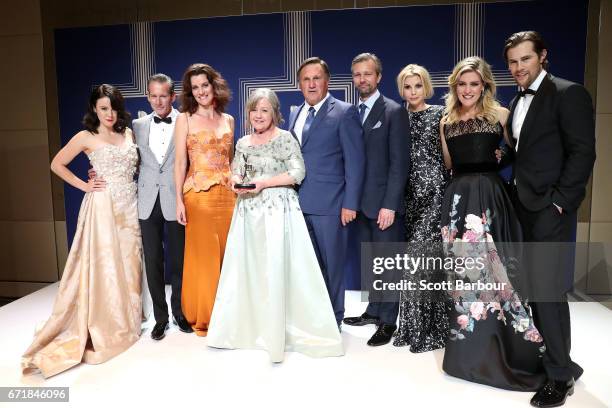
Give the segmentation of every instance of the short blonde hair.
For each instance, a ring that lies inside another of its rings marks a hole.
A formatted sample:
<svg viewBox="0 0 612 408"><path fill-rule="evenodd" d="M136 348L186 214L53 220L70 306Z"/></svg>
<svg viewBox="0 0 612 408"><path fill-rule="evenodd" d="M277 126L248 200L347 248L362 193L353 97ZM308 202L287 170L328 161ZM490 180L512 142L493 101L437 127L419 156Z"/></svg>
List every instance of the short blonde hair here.
<svg viewBox="0 0 612 408"><path fill-rule="evenodd" d="M448 79L449 90L445 97L445 113L447 117L446 123L453 123L459 121L459 115L458 111L461 106L456 90L458 81L460 76L467 72L476 72L480 77L483 83L484 87L482 94L478 102L478 112L477 116L492 124L499 121L498 115L499 102L495 99L496 93L496 85L490 65L483 59L477 56L473 56L464 59L457 63Z"/></svg>
<svg viewBox="0 0 612 408"><path fill-rule="evenodd" d="M251 92L247 101L246 106L246 112L248 117L249 112L254 111L256 107L258 102L262 99L267 99L270 103L272 107L272 119L275 126L277 126L284 122L284 120L280 111L280 103L278 98L275 92L268 88L257 88Z"/></svg>
<svg viewBox="0 0 612 408"><path fill-rule="evenodd" d="M418 76L423 83L425 94L425 99L429 99L434 95L434 91L429 72L422 66L415 64L409 64L402 69L398 75L396 80L399 94L403 99L403 93L404 83L407 77L414 76Z"/></svg>

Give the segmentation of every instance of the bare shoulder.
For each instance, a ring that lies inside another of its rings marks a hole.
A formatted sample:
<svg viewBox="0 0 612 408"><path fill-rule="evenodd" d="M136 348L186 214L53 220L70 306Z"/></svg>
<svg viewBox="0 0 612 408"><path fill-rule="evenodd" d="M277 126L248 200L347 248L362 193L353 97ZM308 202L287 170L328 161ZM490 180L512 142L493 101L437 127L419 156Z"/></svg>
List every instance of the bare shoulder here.
<svg viewBox="0 0 612 408"><path fill-rule="evenodd" d="M93 142L94 144L96 139L95 137L90 131L86 130L81 130L71 138L70 143L73 143L78 144L85 147L92 144Z"/></svg>
<svg viewBox="0 0 612 408"><path fill-rule="evenodd" d="M64 148L74 151L83 151L87 152L93 150L98 146L99 142L94 134L87 130L82 130L71 138Z"/></svg>
<svg viewBox="0 0 612 408"><path fill-rule="evenodd" d="M229 124L233 127L234 125L234 117L231 115L227 113L224 113L222 114L225 119L226 120L227 120Z"/></svg>
<svg viewBox="0 0 612 408"><path fill-rule="evenodd" d="M134 142L134 135L132 130L128 127L126 127L124 131L124 137L129 140L133 142Z"/></svg>
<svg viewBox="0 0 612 408"><path fill-rule="evenodd" d="M510 112L507 108L500 106L496 108L497 116L500 122L504 127L506 123Z"/></svg>

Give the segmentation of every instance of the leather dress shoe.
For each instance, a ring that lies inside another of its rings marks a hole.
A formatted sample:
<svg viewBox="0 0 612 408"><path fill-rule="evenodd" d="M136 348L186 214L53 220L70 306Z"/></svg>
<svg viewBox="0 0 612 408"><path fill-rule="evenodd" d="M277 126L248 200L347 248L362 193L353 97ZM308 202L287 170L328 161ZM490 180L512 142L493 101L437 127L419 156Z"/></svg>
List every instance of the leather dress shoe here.
<svg viewBox="0 0 612 408"><path fill-rule="evenodd" d="M168 321L164 322L156 323L151 332L151 338L154 340L160 340L164 338L165 336L166 331L168 328Z"/></svg>
<svg viewBox="0 0 612 408"><path fill-rule="evenodd" d="M373 336L368 340L367 345L372 346L380 346L389 343L393 336L393 335L397 328L395 324L387 324L383 323L378 326L377 330Z"/></svg>
<svg viewBox="0 0 612 408"><path fill-rule="evenodd" d="M178 326L179 330L186 333L192 333L193 329L189 323L182 314L179 316L173 316L173 323Z"/></svg>
<svg viewBox="0 0 612 408"><path fill-rule="evenodd" d="M355 317L348 317L343 319L343 323L353 326L361 326L369 324L380 324L379 318L375 316L370 315L364 312L361 316Z"/></svg>
<svg viewBox="0 0 612 408"><path fill-rule="evenodd" d="M558 407L564 405L567 397L572 395L574 392L574 381L573 379L569 381L562 381L550 380L539 390L536 393L532 398L530 402L533 407Z"/></svg>

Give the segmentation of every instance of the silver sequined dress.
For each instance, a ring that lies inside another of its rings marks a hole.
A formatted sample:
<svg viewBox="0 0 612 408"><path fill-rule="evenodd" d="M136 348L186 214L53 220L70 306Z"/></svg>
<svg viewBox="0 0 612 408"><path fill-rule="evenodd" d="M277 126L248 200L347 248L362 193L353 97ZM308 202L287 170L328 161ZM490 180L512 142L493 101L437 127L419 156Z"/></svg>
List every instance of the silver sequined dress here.
<svg viewBox="0 0 612 408"><path fill-rule="evenodd" d="M418 256L425 253L431 256L439 255L441 206L448 173L444 165L439 134L439 125L445 107L433 105L421 111L409 113L411 125L410 129L412 142L411 155L412 168L406 189L405 200L406 215L405 220L406 241L410 243L410 249ZM417 353L443 348L448 335L448 312L449 304L445 299L444 293L407 290L400 294L399 328L394 342L394 346L410 346L410 351ZM404 279L415 281L436 278L430 274L424 275L418 271L416 274L405 274Z"/></svg>

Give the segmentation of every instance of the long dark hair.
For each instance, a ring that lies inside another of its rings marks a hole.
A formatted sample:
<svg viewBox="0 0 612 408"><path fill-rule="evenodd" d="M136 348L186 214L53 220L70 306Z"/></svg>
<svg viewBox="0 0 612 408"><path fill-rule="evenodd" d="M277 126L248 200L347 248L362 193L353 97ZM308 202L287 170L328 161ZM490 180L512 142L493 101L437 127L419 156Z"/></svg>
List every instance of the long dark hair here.
<svg viewBox="0 0 612 408"><path fill-rule="evenodd" d="M182 79L182 87L180 111L192 114L196 112L198 105L193 95L191 85L191 77L204 74L207 78L213 89L213 105L215 110L219 113L223 113L231 99L231 92L226 81L219 72L207 64L196 63L189 66L185 72Z"/></svg>
<svg viewBox="0 0 612 408"><path fill-rule="evenodd" d="M108 84L103 84L93 89L90 95L87 110L83 118L82 123L87 130L93 133L97 133L97 129L101 124L95 111L96 103L100 98L108 97L110 101L112 109L117 111L117 121L113 126L113 130L118 133L123 133L130 122L131 118L130 114L126 110L123 96L117 88Z"/></svg>

